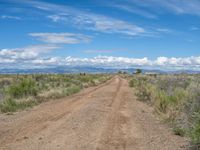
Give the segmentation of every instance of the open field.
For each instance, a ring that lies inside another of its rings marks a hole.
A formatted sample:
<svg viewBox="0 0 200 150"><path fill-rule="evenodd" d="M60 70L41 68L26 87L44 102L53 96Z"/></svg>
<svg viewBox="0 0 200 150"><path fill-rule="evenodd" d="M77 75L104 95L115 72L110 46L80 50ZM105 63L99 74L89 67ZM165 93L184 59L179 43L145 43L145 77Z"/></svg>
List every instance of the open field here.
<svg viewBox="0 0 200 150"><path fill-rule="evenodd" d="M185 138L176 135L164 124L157 119L153 113L153 109L145 103L138 101L134 95L135 91L129 87L128 81L118 76L115 76L106 82L95 87L91 87L83 90L80 93L53 101L46 102L34 107L35 108L19 112L12 115L0 114L0 149L27 150L43 149L53 150L57 149L64 150L126 150L156 150L154 149L171 150L186 149L188 142Z"/></svg>

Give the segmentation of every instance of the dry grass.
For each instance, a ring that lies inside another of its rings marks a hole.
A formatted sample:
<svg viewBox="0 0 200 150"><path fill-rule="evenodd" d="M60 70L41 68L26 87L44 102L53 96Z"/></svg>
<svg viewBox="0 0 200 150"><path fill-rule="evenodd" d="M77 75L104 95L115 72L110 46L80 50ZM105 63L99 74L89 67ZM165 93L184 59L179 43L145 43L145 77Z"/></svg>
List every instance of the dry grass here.
<svg viewBox="0 0 200 150"><path fill-rule="evenodd" d="M200 144L200 75L187 75L181 74L179 75L136 75L132 76L129 85L137 90L136 94L139 100L147 102L153 106L155 111L160 115L162 119L170 124L173 128L175 134L182 136L186 135L191 138L191 142L194 144Z"/></svg>
<svg viewBox="0 0 200 150"><path fill-rule="evenodd" d="M34 74L30 75L0 75L0 112L12 112L16 111L20 109L24 109L28 107L31 107L44 101L46 101L50 99L55 99L71 95L78 92L83 88L89 87L90 86L94 86L106 81L107 80L111 77L111 75L99 74Z"/></svg>

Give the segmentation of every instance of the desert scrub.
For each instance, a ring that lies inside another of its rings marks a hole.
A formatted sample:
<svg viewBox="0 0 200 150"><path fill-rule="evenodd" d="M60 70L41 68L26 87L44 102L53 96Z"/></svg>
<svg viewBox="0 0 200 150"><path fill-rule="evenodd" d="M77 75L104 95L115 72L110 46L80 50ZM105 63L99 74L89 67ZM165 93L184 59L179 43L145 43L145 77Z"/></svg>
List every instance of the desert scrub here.
<svg viewBox="0 0 200 150"><path fill-rule="evenodd" d="M82 73L84 74L41 74L19 75L0 75L0 106L1 112L13 112L18 110L19 109L23 109L27 107L31 107L44 101L48 101L50 99L55 99L71 95L78 92L85 87L94 86L104 82L112 77L111 75L105 74L88 74Z"/></svg>
<svg viewBox="0 0 200 150"><path fill-rule="evenodd" d="M81 90L81 87L76 85L73 85L69 87L64 90L65 95L68 96L78 92Z"/></svg>
<svg viewBox="0 0 200 150"><path fill-rule="evenodd" d="M192 144L194 144L199 145L200 143L200 122L194 126L191 130L190 132L190 136L192 140Z"/></svg>
<svg viewBox="0 0 200 150"><path fill-rule="evenodd" d="M160 115L163 120L167 122L172 126L173 130L176 135L184 136L184 135L188 136L193 144L200 144L200 75L192 75L180 74L178 75L155 75L157 76L149 75L136 75L132 76L129 83L130 87L134 87L138 98L138 100L144 101L150 103L154 108L155 112Z"/></svg>
<svg viewBox="0 0 200 150"><path fill-rule="evenodd" d="M20 109L21 110L22 110L28 107L31 107L37 104L37 101L27 100L29 101L22 101L18 102L10 98L8 99L7 99L0 104L0 112L5 113L10 112L14 112Z"/></svg>
<svg viewBox="0 0 200 150"><path fill-rule="evenodd" d="M130 79L130 86L132 86L136 88L136 96L137 94L139 100L141 100L151 102L157 111L157 112L164 113L164 114L169 113L174 110L174 111L177 110L182 109L183 106L186 100L185 96L186 97L188 97L189 92L187 91L186 86L189 83L183 83L182 80L177 77L166 75L161 75L157 77L146 75L135 75L131 81Z"/></svg>
<svg viewBox="0 0 200 150"><path fill-rule="evenodd" d="M8 95L12 97L13 98L19 98L31 95L32 96L36 96L38 92L36 85L36 82L34 80L27 78L29 79L24 79L21 81L13 84L7 88L7 91Z"/></svg>

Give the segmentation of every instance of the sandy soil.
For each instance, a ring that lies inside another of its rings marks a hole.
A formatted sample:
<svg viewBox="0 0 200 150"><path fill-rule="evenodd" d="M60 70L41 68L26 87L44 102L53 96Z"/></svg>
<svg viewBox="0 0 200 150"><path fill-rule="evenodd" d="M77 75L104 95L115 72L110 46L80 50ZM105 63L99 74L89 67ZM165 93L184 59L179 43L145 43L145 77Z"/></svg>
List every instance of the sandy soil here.
<svg viewBox="0 0 200 150"><path fill-rule="evenodd" d="M134 90L130 89L126 80L116 76L107 82L99 86L86 89L75 95L54 101L47 102L26 111L19 112L13 115L0 114L0 149L17 150L173 150L186 149L187 142L184 138L174 135L168 127L160 122L153 114L152 109L144 103L137 101L134 95Z"/></svg>

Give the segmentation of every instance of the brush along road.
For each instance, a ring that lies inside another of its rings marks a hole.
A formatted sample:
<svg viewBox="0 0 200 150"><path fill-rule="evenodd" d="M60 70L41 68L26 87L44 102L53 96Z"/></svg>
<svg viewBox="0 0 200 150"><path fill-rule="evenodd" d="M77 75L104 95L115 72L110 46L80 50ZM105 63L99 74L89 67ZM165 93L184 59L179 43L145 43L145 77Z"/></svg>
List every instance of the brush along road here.
<svg viewBox="0 0 200 150"><path fill-rule="evenodd" d="M171 130L165 125L160 123L153 114L153 110L148 105L136 100L133 89L129 88L128 83L125 79L116 76L105 83L98 86L86 89L75 95L54 101L46 102L26 111L19 112L13 115L0 114L0 149L17 150L173 150L186 149L187 142L184 138L174 135Z"/></svg>

